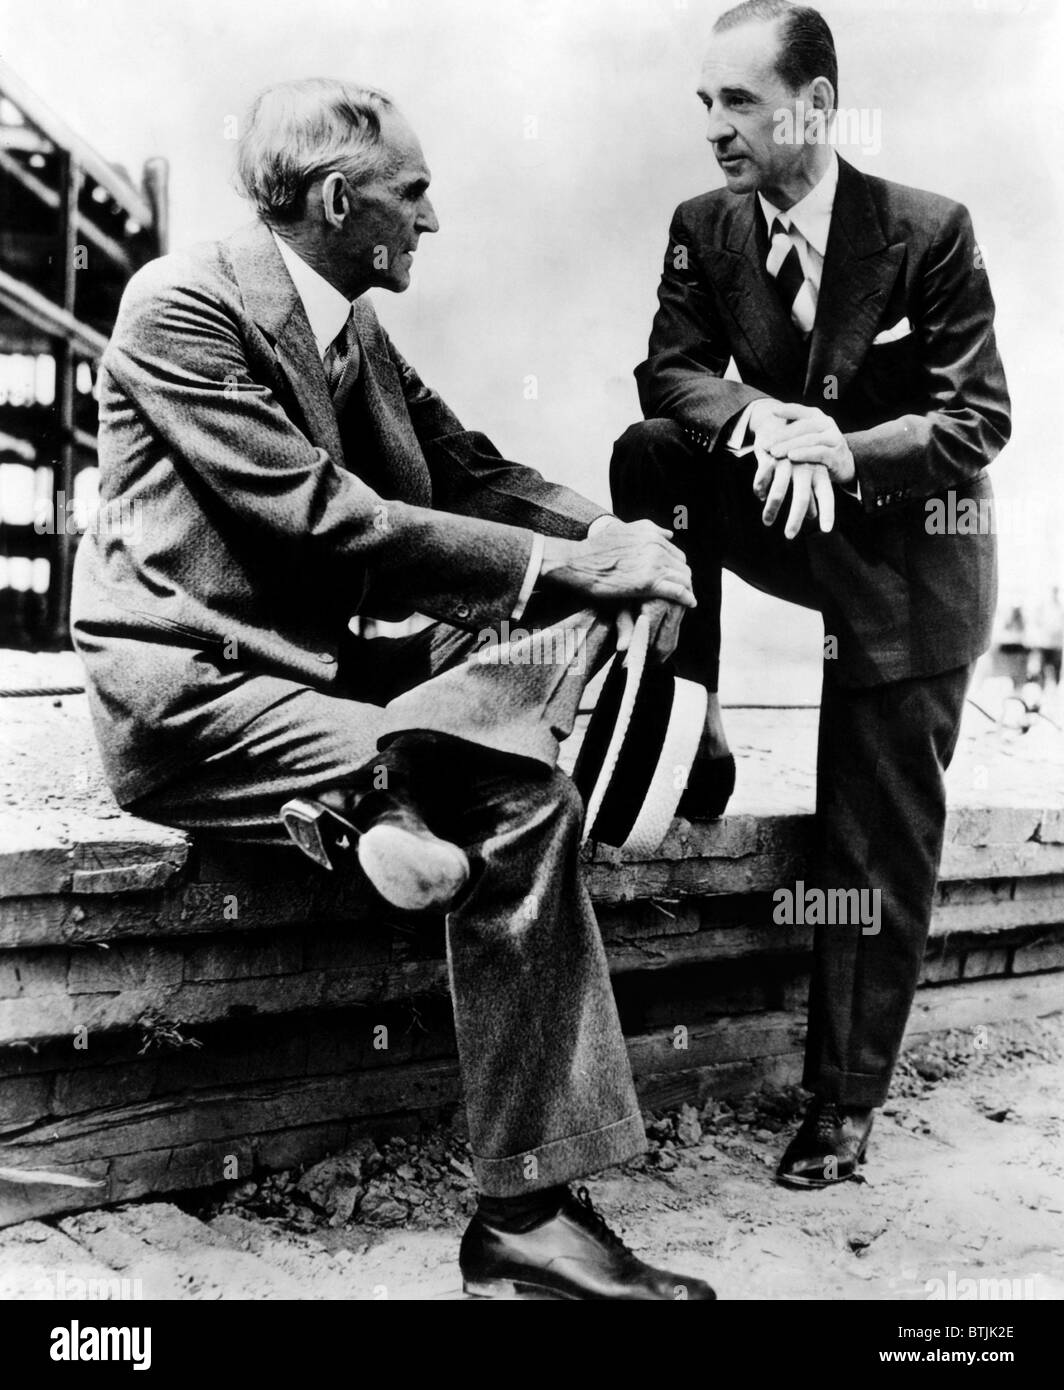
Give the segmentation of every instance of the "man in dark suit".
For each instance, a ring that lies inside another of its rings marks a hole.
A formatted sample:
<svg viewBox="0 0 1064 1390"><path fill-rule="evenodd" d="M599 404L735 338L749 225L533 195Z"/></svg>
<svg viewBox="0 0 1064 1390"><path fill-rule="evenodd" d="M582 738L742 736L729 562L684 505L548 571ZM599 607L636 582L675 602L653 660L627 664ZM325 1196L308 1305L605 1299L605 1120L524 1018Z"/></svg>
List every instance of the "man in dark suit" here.
<svg viewBox="0 0 1064 1390"><path fill-rule="evenodd" d="M106 771L119 802L142 815L206 834L284 845L287 831L319 864L364 877L391 908L446 911L454 1013L480 1206L461 1244L466 1289L488 1295L526 1287L570 1298L711 1300L709 1285L650 1267L625 1249L570 1181L643 1151L644 1134L600 936L579 871L580 797L555 762L587 678L614 648L613 627L626 604L649 608L659 658L673 648L676 609L693 602L684 557L649 520L628 526L586 499L502 458L483 435L467 431L397 352L362 294L373 286L405 290L420 235L437 230L424 157L413 132L384 94L322 79L270 88L253 106L241 142L238 172L260 220L227 240L153 262L130 281L100 375L101 520L77 554L72 623ZM406 637L370 636L373 623L419 613L425 621ZM489 643L492 661L474 659L506 624L520 619L532 635ZM110 507L139 518L136 528L108 526Z"/></svg>
<svg viewBox="0 0 1064 1390"><path fill-rule="evenodd" d="M877 894L879 931L856 918L817 925L804 1083L814 1100L777 1173L787 1185L821 1186L852 1176L866 1149L873 1111L885 1098L921 967L946 817L943 776L954 748L972 663L988 644L996 581L993 534L946 534L926 523L928 499L989 499L985 469L1009 437L1009 399L993 333L993 301L968 212L949 199L863 175L836 156L830 136L839 83L832 35L818 12L780 0L750 0L717 20L698 90L725 187L681 204L673 220L647 359L635 372L646 420L619 439L611 468L615 511L672 525L692 569L698 608L685 616L677 656L680 672L717 690L721 566L774 595L821 610L826 624L817 799L821 883L847 905L863 890ZM707 722L707 755L693 772L681 813L720 815L735 780L715 695Z"/></svg>

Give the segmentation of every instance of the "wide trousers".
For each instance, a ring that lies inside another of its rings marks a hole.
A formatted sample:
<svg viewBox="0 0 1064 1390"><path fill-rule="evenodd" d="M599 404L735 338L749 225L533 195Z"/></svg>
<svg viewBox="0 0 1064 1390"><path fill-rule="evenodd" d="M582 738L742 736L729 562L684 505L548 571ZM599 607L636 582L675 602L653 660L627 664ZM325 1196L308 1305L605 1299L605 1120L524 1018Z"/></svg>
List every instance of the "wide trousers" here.
<svg viewBox="0 0 1064 1390"><path fill-rule="evenodd" d="M280 701L274 692L235 740L210 752L189 772L129 806L139 815L208 836L287 847L278 812L286 799L340 785L373 759L379 744L404 731L427 730L462 740L468 755L439 765L448 782L434 830L466 848L473 868L470 888L446 918L448 965L475 1176L483 1193L503 1197L569 1181L642 1153L645 1137L600 935L578 861L584 807L571 780L555 767L559 742L571 732L584 684L612 652L612 627L589 611L538 622L533 605L520 630L472 634L439 622L408 637L358 639L346 698L296 685Z"/></svg>
<svg viewBox="0 0 1064 1390"><path fill-rule="evenodd" d="M817 860L812 877L823 889L874 893L860 901L878 904L878 932L862 921L816 926L803 1085L822 1098L856 1106L878 1106L885 1100L922 966L942 846L946 813L944 775L953 754L972 667L968 665L928 676L857 689L841 684L825 660L819 728L816 812ZM753 466L728 454L709 456L672 421L652 420L631 427L616 444L610 469L615 512L626 521L647 516L672 530L691 567L698 607L685 615L675 662L681 674L717 691L720 656L721 571L724 566L766 593L819 610L821 602L802 536L787 541L782 517L769 529L760 522L761 505L751 492Z"/></svg>

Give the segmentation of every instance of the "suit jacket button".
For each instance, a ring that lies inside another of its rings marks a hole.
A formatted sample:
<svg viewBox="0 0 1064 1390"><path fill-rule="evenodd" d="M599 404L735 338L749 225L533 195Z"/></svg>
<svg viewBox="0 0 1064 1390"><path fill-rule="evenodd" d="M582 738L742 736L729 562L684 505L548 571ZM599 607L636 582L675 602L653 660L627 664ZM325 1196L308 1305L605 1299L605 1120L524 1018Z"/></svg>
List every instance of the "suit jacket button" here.
<svg viewBox="0 0 1064 1390"><path fill-rule="evenodd" d="M462 603L456 606L455 613L456 617L461 620L464 620L469 618L471 611L469 605Z"/></svg>

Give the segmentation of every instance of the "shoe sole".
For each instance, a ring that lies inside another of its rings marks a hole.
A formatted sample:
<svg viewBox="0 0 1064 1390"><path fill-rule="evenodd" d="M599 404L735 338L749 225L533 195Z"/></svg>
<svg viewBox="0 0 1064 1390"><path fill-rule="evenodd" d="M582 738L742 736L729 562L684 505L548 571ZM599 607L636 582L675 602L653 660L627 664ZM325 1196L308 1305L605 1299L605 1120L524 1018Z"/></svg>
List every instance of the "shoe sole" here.
<svg viewBox="0 0 1064 1390"><path fill-rule="evenodd" d="M530 1300L553 1301L580 1301L574 1296L540 1286L507 1280L469 1280L463 1279L463 1291L471 1297L492 1300L512 1300L525 1298Z"/></svg>
<svg viewBox="0 0 1064 1390"><path fill-rule="evenodd" d="M853 1172L833 1179L819 1178L804 1178L796 1176L776 1174L775 1179L775 1184L794 1189L822 1189L852 1180L859 1176L858 1170L865 1160L868 1143L867 1137L860 1146L855 1160Z"/></svg>
<svg viewBox="0 0 1064 1390"><path fill-rule="evenodd" d="M367 878L382 897L393 906L407 911L420 911L448 906L457 896L469 879L469 860L458 846L440 839L418 835L393 825L375 825L361 835L357 848L358 860Z"/></svg>
<svg viewBox="0 0 1064 1390"><path fill-rule="evenodd" d="M291 839L313 862L330 871L337 868L329 849L347 854L354 850L365 877L387 903L404 911L421 911L449 906L468 881L470 870L468 858L459 847L436 837L414 834L397 826L377 825L362 833L332 807L297 797L282 806L281 819ZM327 843L323 827L342 831L338 842Z"/></svg>

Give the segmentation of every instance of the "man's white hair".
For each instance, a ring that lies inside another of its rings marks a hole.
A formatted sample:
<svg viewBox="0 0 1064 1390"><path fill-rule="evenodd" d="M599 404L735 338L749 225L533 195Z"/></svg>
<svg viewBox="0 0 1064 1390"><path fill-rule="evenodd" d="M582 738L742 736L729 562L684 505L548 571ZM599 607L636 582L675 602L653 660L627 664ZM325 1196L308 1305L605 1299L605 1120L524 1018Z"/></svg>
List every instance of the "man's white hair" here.
<svg viewBox="0 0 1064 1390"><path fill-rule="evenodd" d="M291 223L303 216L307 191L315 179L337 170L355 186L377 171L382 163L381 114L395 108L390 98L379 90L336 79L310 78L269 86L255 97L246 116L238 147L236 175L241 189L268 225Z"/></svg>

